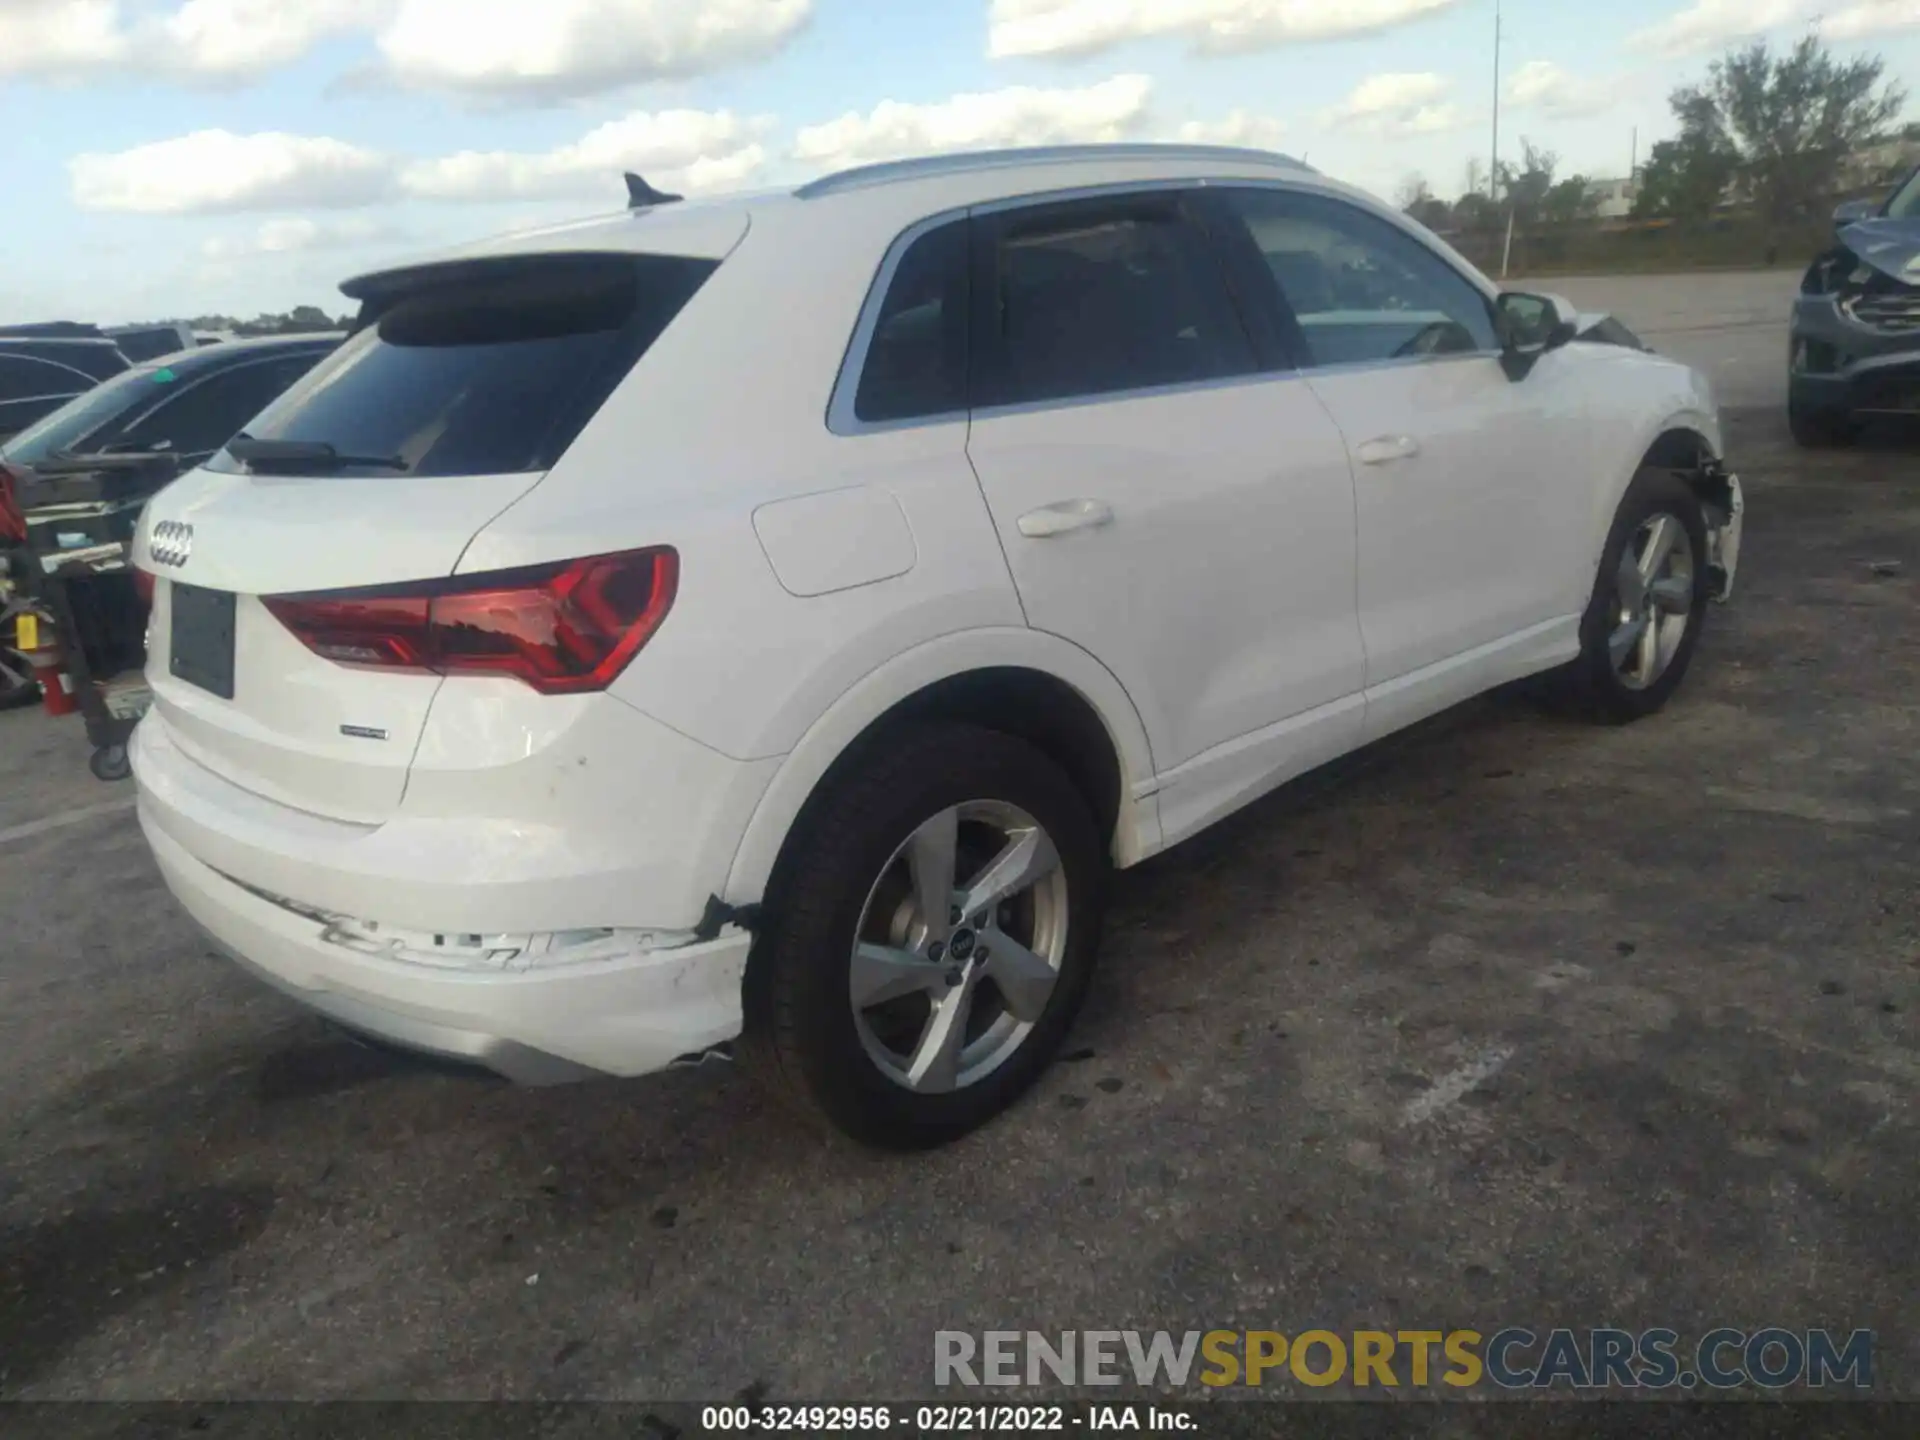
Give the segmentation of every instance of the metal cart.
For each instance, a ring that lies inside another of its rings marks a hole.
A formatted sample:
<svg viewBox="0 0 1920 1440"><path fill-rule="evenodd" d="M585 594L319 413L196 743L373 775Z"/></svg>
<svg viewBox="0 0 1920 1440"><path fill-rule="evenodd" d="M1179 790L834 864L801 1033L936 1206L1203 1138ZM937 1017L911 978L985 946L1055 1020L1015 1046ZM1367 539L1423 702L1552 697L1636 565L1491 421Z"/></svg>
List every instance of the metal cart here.
<svg viewBox="0 0 1920 1440"><path fill-rule="evenodd" d="M131 542L146 502L178 474L174 460L161 454L82 456L38 466L18 497L28 533L28 551L37 563L25 586L52 617L62 645L62 661L93 748L89 767L103 781L121 781L131 774L126 742L153 698L144 678L148 603L131 562Z"/></svg>

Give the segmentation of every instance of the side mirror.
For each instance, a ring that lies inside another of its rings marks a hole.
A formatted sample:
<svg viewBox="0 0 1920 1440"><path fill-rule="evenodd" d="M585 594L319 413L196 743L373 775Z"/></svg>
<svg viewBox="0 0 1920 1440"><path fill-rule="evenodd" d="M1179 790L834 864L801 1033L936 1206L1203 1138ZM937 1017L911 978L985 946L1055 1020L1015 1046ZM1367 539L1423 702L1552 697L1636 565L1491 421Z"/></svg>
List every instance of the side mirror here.
<svg viewBox="0 0 1920 1440"><path fill-rule="evenodd" d="M1543 355L1572 341L1578 334L1578 312L1571 302L1560 296L1505 292L1496 299L1496 318L1503 349L1502 361L1510 378L1516 380L1524 378Z"/></svg>
<svg viewBox="0 0 1920 1440"><path fill-rule="evenodd" d="M1880 206L1877 201L1870 199L1856 199L1844 202L1836 208L1833 214L1833 224L1837 230L1862 221L1874 218L1879 212Z"/></svg>

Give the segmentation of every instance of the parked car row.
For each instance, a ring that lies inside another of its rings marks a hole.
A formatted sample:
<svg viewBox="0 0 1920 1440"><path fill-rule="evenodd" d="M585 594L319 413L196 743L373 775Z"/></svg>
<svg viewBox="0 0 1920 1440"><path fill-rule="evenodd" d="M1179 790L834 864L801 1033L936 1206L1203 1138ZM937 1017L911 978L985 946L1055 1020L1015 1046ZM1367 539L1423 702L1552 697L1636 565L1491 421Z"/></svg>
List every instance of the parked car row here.
<svg viewBox="0 0 1920 1440"><path fill-rule="evenodd" d="M1734 584L1744 505L1705 380L1553 297L1502 292L1409 218L1284 157L1207 147L1107 146L971 155L865 168L778 193L683 202L633 181L630 213L491 242L349 280L356 332L145 509L132 554L153 580L151 710L132 735L139 818L169 888L224 954L344 1027L532 1082L659 1071L732 1045L797 1109L876 1145L938 1144L1011 1104L1052 1059L1092 982L1108 871L1152 857L1302 772L1497 684L1535 679L1582 713L1617 723L1657 712L1685 676L1708 611Z"/></svg>
<svg viewBox="0 0 1920 1440"><path fill-rule="evenodd" d="M0 444L0 537L14 594L4 641L14 642L20 620L37 636L40 611L65 613L75 634L65 635L67 682L79 684L144 665L145 606L126 555L141 510L155 491L216 453L246 422L339 344L339 335L302 335L181 351L157 362L127 368L73 398ZM41 683L16 642L0 646L0 706L25 702L39 692ZM95 735L95 773L107 778L125 773L124 747L114 735ZM52 591L56 575L88 582L55 605ZM98 721L85 693L79 703L92 731L114 726ZM97 341L35 339L38 344L93 344Z"/></svg>

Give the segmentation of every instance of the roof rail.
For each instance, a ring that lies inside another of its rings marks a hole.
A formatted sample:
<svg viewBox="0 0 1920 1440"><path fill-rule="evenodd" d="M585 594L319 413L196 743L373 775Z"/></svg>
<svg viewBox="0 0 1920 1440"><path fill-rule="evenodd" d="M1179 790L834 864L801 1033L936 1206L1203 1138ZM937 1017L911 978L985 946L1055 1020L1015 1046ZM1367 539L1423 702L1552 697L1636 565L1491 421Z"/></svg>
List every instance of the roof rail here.
<svg viewBox="0 0 1920 1440"><path fill-rule="evenodd" d="M935 155L867 165L830 174L800 186L793 192L798 198L808 199L903 181L1006 168L1101 160L1217 161L1239 164L1259 164L1281 169L1312 173L1302 161L1277 153L1239 147L1166 143L1114 143L1110 144L1074 144Z"/></svg>

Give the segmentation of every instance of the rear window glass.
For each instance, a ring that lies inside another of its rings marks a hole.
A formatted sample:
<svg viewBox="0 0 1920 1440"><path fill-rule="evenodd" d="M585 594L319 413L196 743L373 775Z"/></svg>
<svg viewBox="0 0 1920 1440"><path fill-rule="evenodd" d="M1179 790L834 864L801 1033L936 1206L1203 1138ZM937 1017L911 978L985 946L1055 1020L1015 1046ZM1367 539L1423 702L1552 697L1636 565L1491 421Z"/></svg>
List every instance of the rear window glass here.
<svg viewBox="0 0 1920 1440"><path fill-rule="evenodd" d="M400 473L437 476L519 473L550 469L633 365L711 274L716 261L645 255L517 260L464 269L370 305L363 327L330 358L245 427L251 438L328 445L336 455L378 461L374 468L344 463L313 466L313 474ZM242 472L245 467L223 451L209 468ZM299 466L275 465L274 474L299 473Z"/></svg>
<svg viewBox="0 0 1920 1440"><path fill-rule="evenodd" d="M27 466L41 464L56 452L77 447L87 438L127 414L158 400L162 388L156 381L154 368L127 371L84 392L10 439L0 451L8 461ZM76 377L67 377L74 384L85 384Z"/></svg>

